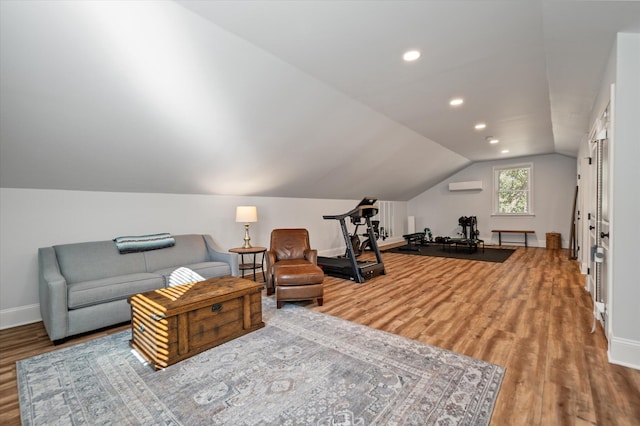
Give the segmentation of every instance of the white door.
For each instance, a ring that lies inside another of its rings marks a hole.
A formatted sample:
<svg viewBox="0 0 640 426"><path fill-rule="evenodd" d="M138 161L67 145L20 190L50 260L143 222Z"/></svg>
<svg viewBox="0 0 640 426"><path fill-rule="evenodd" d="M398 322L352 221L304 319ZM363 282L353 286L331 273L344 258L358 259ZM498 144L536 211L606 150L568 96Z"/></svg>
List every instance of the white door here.
<svg viewBox="0 0 640 426"><path fill-rule="evenodd" d="M609 320L609 288L608 284L609 236L609 218L608 205L609 193L608 189L609 155L609 138L601 140L601 170L599 174L599 182L601 194L601 211L599 232L596 236L598 242L598 246L602 251L602 262L597 265L601 269L599 273L601 282L600 286L602 293L601 301L605 304L605 308L603 316L603 325L605 332L608 338Z"/></svg>
<svg viewBox="0 0 640 426"><path fill-rule="evenodd" d="M585 216L585 220L588 232L586 252L588 254L587 283L587 288L595 301L598 296L596 293L596 278L595 255L594 251L596 247L596 190L597 186L596 159L597 152L595 143L590 138L589 147L590 147L586 177L586 199L587 197Z"/></svg>
<svg viewBox="0 0 640 426"><path fill-rule="evenodd" d="M590 178L589 171L590 167L588 161L589 154L581 150L579 153L580 160L578 164L578 183L579 187L578 196L578 208L576 214L576 221L577 247L578 249L577 254L581 272L586 275L589 264L590 251L588 215L590 205ZM591 293L588 280L585 283L585 289ZM588 140L585 140L586 146L589 146Z"/></svg>
<svg viewBox="0 0 640 426"><path fill-rule="evenodd" d="M608 338L609 320L609 289L608 285L609 227L609 138L610 114L609 107L607 107L597 124L591 138L591 163L589 167L589 191L591 195L587 215L589 230L589 245L591 253L589 260L588 288L594 297L596 319L600 321Z"/></svg>

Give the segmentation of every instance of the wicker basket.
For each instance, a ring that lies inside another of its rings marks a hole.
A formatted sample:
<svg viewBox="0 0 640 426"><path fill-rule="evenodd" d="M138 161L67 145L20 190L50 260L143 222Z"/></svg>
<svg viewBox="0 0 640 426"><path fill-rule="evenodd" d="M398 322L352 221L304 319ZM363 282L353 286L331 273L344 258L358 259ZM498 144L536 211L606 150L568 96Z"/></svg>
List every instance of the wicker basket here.
<svg viewBox="0 0 640 426"><path fill-rule="evenodd" d="M561 233L552 232L550 233L546 233L546 248L549 249L560 249L562 248L561 237Z"/></svg>

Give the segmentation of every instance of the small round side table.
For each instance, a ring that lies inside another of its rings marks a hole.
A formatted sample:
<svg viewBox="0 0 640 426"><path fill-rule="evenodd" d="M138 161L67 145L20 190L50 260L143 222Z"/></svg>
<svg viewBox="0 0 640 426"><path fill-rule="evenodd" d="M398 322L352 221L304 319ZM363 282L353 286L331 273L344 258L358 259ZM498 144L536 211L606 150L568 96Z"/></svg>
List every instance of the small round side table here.
<svg viewBox="0 0 640 426"><path fill-rule="evenodd" d="M256 274L256 270L261 270L263 275L263 281L267 282L264 269L264 259L266 250L266 247L255 247L245 248L239 247L241 248L232 248L227 251L241 255L240 261L239 268L242 272L242 278L244 278L245 272L247 270L253 270L253 280L257 282ZM244 259L244 255L253 255L252 263L245 263ZM256 262L256 256L261 253L262 254L262 258L260 262Z"/></svg>

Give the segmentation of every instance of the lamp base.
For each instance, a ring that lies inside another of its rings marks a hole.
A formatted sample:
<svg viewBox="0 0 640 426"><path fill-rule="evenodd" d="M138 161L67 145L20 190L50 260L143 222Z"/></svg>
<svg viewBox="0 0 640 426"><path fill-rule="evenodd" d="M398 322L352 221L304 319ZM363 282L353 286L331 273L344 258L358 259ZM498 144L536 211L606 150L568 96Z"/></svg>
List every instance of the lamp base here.
<svg viewBox="0 0 640 426"><path fill-rule="evenodd" d="M249 228L249 223L245 223L245 231L244 244L242 248L248 249L252 247L250 243Z"/></svg>

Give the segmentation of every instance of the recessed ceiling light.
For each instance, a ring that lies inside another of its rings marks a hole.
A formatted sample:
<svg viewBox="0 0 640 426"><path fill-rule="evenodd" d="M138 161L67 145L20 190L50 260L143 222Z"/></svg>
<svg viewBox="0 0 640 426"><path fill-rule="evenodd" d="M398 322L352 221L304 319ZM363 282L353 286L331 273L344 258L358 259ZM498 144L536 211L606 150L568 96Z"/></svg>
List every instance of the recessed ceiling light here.
<svg viewBox="0 0 640 426"><path fill-rule="evenodd" d="M414 61L420 58L421 54L418 50L408 50L410 51L406 51L403 55L404 60L409 62Z"/></svg>
<svg viewBox="0 0 640 426"><path fill-rule="evenodd" d="M489 141L490 144L496 144L500 141L499 140L495 138L491 138Z"/></svg>
<svg viewBox="0 0 640 426"><path fill-rule="evenodd" d="M504 154L509 153L509 150L508 149L505 149L500 152Z"/></svg>
<svg viewBox="0 0 640 426"><path fill-rule="evenodd" d="M481 130L486 128L486 124L484 123L479 123L474 126L476 130Z"/></svg>
<svg viewBox="0 0 640 426"><path fill-rule="evenodd" d="M463 104L464 102L465 101L461 98L455 98L451 100L450 100L449 104L452 106L458 106Z"/></svg>

